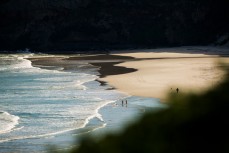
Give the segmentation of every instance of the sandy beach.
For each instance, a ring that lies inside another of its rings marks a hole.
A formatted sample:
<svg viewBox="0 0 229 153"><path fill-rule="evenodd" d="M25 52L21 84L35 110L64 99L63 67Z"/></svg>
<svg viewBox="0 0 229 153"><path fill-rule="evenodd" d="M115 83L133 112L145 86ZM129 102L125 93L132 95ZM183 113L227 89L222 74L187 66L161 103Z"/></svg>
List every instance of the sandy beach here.
<svg viewBox="0 0 229 153"><path fill-rule="evenodd" d="M223 78L225 73L219 65L219 62L229 63L229 59L227 56L227 49L209 48L205 48L189 50L189 53L182 53L189 48L175 48L165 49L139 50L134 52L120 53L115 53L111 55L127 56L136 58L134 61L127 61L123 63L114 66L137 69L137 71L129 73L117 75L110 75L98 80L104 81L109 83L108 84L121 91L127 93L131 95L164 99L169 92L176 92L175 89L179 87L179 92L202 92L217 85Z"/></svg>

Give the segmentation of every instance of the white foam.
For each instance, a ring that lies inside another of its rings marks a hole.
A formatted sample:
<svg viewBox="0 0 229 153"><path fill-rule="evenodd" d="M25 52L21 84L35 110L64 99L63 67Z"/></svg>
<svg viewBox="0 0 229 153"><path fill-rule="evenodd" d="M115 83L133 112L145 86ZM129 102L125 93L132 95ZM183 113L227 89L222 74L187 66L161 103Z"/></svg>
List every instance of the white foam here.
<svg viewBox="0 0 229 153"><path fill-rule="evenodd" d="M23 58L24 57L18 57L18 59L20 62L20 63L13 65L13 69L22 69L29 68L33 68L31 61L28 60Z"/></svg>
<svg viewBox="0 0 229 153"><path fill-rule="evenodd" d="M0 134L9 132L17 125L20 118L18 116L12 115L7 112L0 112Z"/></svg>
<svg viewBox="0 0 229 153"><path fill-rule="evenodd" d="M74 83L77 89L86 90L87 90L87 87L83 85L84 83L93 81L99 77L92 75L89 76L86 76L82 79L74 81Z"/></svg>
<svg viewBox="0 0 229 153"><path fill-rule="evenodd" d="M107 105L111 103L114 103L116 101L106 101L101 105L96 108L98 109L96 109L94 114L88 117L85 121L84 126L83 124L82 128L86 126L89 122L89 121L95 117L99 119L100 121L104 122L104 121L101 114L99 112L100 109Z"/></svg>
<svg viewBox="0 0 229 153"><path fill-rule="evenodd" d="M0 142L22 139L37 138L55 135L85 127L89 123L91 119L96 118L103 122L103 126L98 128L106 127L106 125L101 114L99 114L99 109L110 103L114 102L121 96L113 91L106 90L96 82L92 82L99 77L98 76L90 74L81 73L81 71L75 73L55 70L50 70L33 67L30 61L24 58L32 56L37 58L37 55L11 55L5 58L0 58L0 62L9 62L1 64L7 67L8 71L2 75L2 79L4 79L2 86L4 92L0 93L0 98L2 101L1 107L9 112L20 112L19 116L21 117L20 122L21 120L20 126L15 126L19 123L14 122L15 125L7 124L9 128L6 129L5 122L4 124L0 124L2 128L0 128L1 132L9 130L10 133L1 134ZM6 78L10 75L9 79ZM0 120L1 123L4 121Z"/></svg>
<svg viewBox="0 0 229 153"><path fill-rule="evenodd" d="M32 54L25 54L27 55L21 54L15 54L6 56L5 57L0 59L0 64L1 66L0 71L9 70L7 71L18 69L28 69L35 68L32 65L31 61L26 59L27 58L31 57L34 55Z"/></svg>

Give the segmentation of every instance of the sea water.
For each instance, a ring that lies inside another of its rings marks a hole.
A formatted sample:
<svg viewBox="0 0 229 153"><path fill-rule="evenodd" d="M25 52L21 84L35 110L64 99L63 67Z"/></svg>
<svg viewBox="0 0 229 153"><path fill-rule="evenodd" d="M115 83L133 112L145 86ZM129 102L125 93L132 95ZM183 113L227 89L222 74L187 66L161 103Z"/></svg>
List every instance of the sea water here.
<svg viewBox="0 0 229 153"><path fill-rule="evenodd" d="M101 131L101 128L106 127L104 131L115 128L117 129L123 127L118 124L124 124L128 120L134 117L138 109L141 111L148 107L161 107L159 101L151 98L131 97L119 92L115 90L105 90L110 87L99 85L101 84L95 80L99 77L98 68L93 66L88 63L75 63L71 70L67 70L60 65L56 66L33 66L29 58L56 58L56 56L52 55L25 53L17 54L0 54L0 153L15 152L43 152L47 151L47 145L52 144L61 148L68 148L70 143L75 142L75 136L92 131ZM117 103L128 96L128 107L118 106ZM68 56L62 56L62 58L68 58ZM112 107L106 107L109 103Z"/></svg>
<svg viewBox="0 0 229 153"><path fill-rule="evenodd" d="M82 128L86 126L90 119L96 118L102 123L106 124L98 111L102 107L109 103L114 102L125 97L126 95L110 90L106 90L101 86L99 82L95 81L98 78L96 68L85 69L83 73L79 71L63 71L61 67L57 69L42 69L37 67L33 67L30 60L25 59L38 56L34 54L11 54L7 55L0 55L0 152L8 150L3 148L4 143L19 140L38 138L43 138L49 136L53 136L73 130ZM41 57L47 55L38 55ZM82 64L80 66L82 69Z"/></svg>

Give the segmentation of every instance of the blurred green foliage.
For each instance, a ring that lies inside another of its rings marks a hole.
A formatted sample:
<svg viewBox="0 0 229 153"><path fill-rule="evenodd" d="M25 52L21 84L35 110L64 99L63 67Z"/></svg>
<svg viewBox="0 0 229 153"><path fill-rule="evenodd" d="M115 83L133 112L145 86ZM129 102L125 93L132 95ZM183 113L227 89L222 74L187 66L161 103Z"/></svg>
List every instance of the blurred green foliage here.
<svg viewBox="0 0 229 153"><path fill-rule="evenodd" d="M82 140L81 145L78 147L68 152L73 153L133 153L135 152L144 153L207 153L211 152L218 153L229 153L229 95L229 74L226 79L222 84L215 88L210 90L206 93L200 95L194 94L174 94L169 96L169 108L156 112L152 112L145 115L136 123L130 126L122 133L118 135L113 135L111 134L100 140L88 139L90 138Z"/></svg>

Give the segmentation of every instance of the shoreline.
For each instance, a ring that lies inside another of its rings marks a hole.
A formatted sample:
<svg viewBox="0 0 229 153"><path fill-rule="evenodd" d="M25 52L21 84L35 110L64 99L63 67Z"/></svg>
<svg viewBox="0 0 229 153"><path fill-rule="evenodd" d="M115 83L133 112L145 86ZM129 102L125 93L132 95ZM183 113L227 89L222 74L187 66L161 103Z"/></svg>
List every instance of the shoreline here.
<svg viewBox="0 0 229 153"><path fill-rule="evenodd" d="M162 103L162 98L152 95L150 88L144 85L153 85L150 81L155 80L154 76L158 73L158 79L166 79L162 76L168 77L167 73L160 73L160 70L166 71L172 68L168 66L174 65L174 61L187 62L190 66L190 60L192 61L191 65L196 63L196 61L205 61L201 67L204 68L206 64L211 63L214 69L212 70L218 72L218 67L213 66L215 60L208 60L211 59L217 59L220 57L201 54L187 54L173 53L157 52L153 50L149 50L144 52L139 51L126 53L120 53L114 52L109 55L92 55L84 57L77 55L73 55L68 57L60 56L56 56L54 57L50 56L35 58L29 58L33 66L37 67L41 66L40 68L46 69L63 70L59 67L62 67L64 71L70 72L78 68L78 64L89 65L84 69L92 68L101 73L100 76L97 72L96 75L100 77L94 81L98 81L104 90L116 90L121 93L124 93L131 96L128 97L128 107L122 107L121 100L118 100L113 103L109 103L98 109L98 113L103 117L104 123L95 117L90 119L84 128L67 132L53 136L44 137L40 138L16 140L3 143L0 143L0 147L4 147L8 151L12 149L11 146L16 144L21 147L27 149L28 145L30 149L22 152L29 152L33 150L43 151L48 144L55 145L61 144L60 147L67 148L77 144L83 136L95 136L95 138L103 137L107 133L121 132L126 126L139 118L148 108L150 111L162 108L167 105ZM213 74L210 69L200 69L202 73L206 71L211 73L203 73L206 74ZM150 94L148 95L137 95L140 93L136 89L142 90L143 94ZM195 69L193 70L198 70L200 63L197 63L196 67L190 67ZM154 66L158 66L161 68L158 69L151 67ZM133 92L133 85L138 88L134 88L136 93ZM179 66L186 68L182 63ZM164 82L158 82L159 86Z"/></svg>
<svg viewBox="0 0 229 153"><path fill-rule="evenodd" d="M229 63L228 53L229 53L228 49L224 48L196 46L192 46L190 47L166 48L155 49L139 50L117 51L110 54L84 55L72 55L67 58L50 58L31 59L32 63L36 65L55 66L63 66L65 70L68 65L75 65L81 63L86 63L98 68L97 70L99 78L95 80L100 83L101 86L109 85L106 90L117 90L126 94L127 95L154 98L159 98L162 102L166 97L167 93L175 92L175 88L179 88L181 92L203 92L209 89L209 87L214 87L223 79L224 73L219 66L215 64L217 60L222 59L228 63ZM188 54L184 52L188 50ZM172 84L177 84L176 86Z"/></svg>
<svg viewBox="0 0 229 153"><path fill-rule="evenodd" d="M190 46L188 47L168 48L152 49L115 51L108 54L86 55L69 56L69 58L57 58L50 61L47 59L41 60L33 59L33 63L39 65L44 63L48 66L62 66L67 70L65 63L72 65L82 63L86 63L98 68L99 76L97 80L102 86L108 83L111 87L107 90L116 89L130 95L165 99L166 93L171 92L169 89L173 88L181 88L184 93L189 91L194 92L206 91L210 87L214 87L223 77L223 71L215 64L219 59L223 59L227 63L229 63L228 58L229 52L228 48L224 47L194 46ZM148 92L152 90L152 93Z"/></svg>
<svg viewBox="0 0 229 153"><path fill-rule="evenodd" d="M86 127L81 131L84 131L91 127L97 126L99 129L88 133L88 134L96 137L101 136L109 132L118 132L124 128L127 122L131 123L131 120L137 120L137 116L143 113L145 108L151 108L147 105L155 103L153 102L160 103L162 107L164 103L161 103L162 98L154 95L149 94L150 89L145 86L141 86L139 85L151 84L135 78L136 74L139 76L145 76L149 75L149 78L143 78L146 79L152 80L152 70L156 72L161 72L156 69L152 69L152 65L163 64L165 60L170 62L162 68L163 71L166 66L171 66L170 61L182 60L184 62L189 62L190 60L194 60L194 63L202 59L208 62L204 64L209 64L209 58L212 59L218 59L218 56L201 55L191 54L170 53L170 54L162 52L161 53L155 52L145 52L117 53L115 52L110 55L100 56L102 55L82 57L57 58L49 57L51 58L32 59L32 64L39 65L55 67L61 66L66 70L70 70L78 64L85 63L90 64L94 67L100 67L99 73L101 73L96 81L100 82L100 86L105 85L106 90L114 89L118 91L126 93L126 95L131 95L130 100L128 100L129 107L126 109L125 107L121 107L120 101L117 101L111 104L108 104L102 107L98 111L98 113L101 114L106 124L105 128L101 125L104 124L95 118L90 119ZM75 137L79 131L75 130L75 131L65 133L46 140L38 140L45 144L44 142L48 142L49 144L53 144L64 141L69 142L68 144L74 143L80 139L80 135L76 141ZM128 90L118 85L122 85L125 87L132 88L131 85L137 85L139 89L150 95L145 96L139 95L139 90L134 93L128 89ZM159 74L159 79L163 79L163 75L168 78L168 75L163 74ZM152 106L157 109L159 105ZM118 103L118 106L113 104ZM120 81L123 77L125 79ZM158 81L159 85L162 83ZM210 59L210 64L212 61ZM198 68L199 63L196 68ZM122 70L119 72L120 68ZM149 74L147 72L148 70Z"/></svg>

